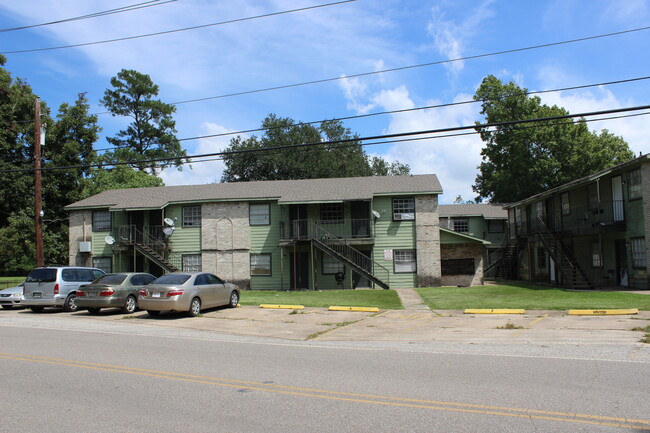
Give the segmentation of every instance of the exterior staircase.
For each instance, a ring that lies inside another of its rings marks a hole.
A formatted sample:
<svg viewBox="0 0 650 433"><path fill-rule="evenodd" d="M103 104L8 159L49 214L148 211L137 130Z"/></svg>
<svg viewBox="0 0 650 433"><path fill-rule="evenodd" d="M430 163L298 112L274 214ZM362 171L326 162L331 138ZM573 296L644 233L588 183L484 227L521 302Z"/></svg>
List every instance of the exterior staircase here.
<svg viewBox="0 0 650 433"><path fill-rule="evenodd" d="M134 243L134 248L156 264L164 269L168 272L175 272L180 269L177 267L168 260L153 249L145 244L139 243Z"/></svg>
<svg viewBox="0 0 650 433"><path fill-rule="evenodd" d="M346 265L378 286L384 289L389 289L389 278L390 272L384 267L348 244L346 239L336 237L317 224L313 224L311 233L313 233L311 241L315 247L328 254L340 262Z"/></svg>
<svg viewBox="0 0 650 433"><path fill-rule="evenodd" d="M516 243L513 243L511 239L506 238L498 251L499 255L496 260L483 270L485 274L494 269L494 278L509 280L516 280L518 275L517 270L519 248Z"/></svg>
<svg viewBox="0 0 650 433"><path fill-rule="evenodd" d="M141 253L148 259L162 268L167 272L175 272L180 270L182 259L178 253L173 253L165 244L165 242L152 236L148 233L138 230L134 225L119 227L118 239L120 244L125 245L133 246L135 250Z"/></svg>
<svg viewBox="0 0 650 433"><path fill-rule="evenodd" d="M539 221L539 230L537 234L542 243L549 254L553 259L557 265L563 278L564 283L568 285L573 289L592 289L593 287L587 276L575 259L572 253L555 233L551 232L541 218Z"/></svg>

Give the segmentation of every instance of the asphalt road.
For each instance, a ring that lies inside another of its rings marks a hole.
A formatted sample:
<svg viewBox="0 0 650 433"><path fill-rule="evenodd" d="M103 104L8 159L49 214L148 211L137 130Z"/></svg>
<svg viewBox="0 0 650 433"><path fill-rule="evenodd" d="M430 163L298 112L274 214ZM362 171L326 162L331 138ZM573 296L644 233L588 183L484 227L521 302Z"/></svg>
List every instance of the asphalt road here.
<svg viewBox="0 0 650 433"><path fill-rule="evenodd" d="M502 346L500 354L479 350L473 345L420 342L382 342L292 341L258 337L229 335L190 329L141 325L132 320L106 321L87 320L58 314L44 316L23 314L0 323L1 412L0 431L15 432L250 432L564 432L650 431L650 363L646 357L616 356L616 345L589 352L589 347L564 345L560 351L549 346L549 352Z"/></svg>

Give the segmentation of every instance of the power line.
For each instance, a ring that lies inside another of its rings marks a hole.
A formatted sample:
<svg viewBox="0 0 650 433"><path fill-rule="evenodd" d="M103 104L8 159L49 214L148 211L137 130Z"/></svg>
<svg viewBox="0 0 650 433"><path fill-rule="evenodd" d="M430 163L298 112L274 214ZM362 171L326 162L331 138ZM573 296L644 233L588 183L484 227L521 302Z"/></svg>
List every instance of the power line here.
<svg viewBox="0 0 650 433"><path fill-rule="evenodd" d="M296 123L293 126L311 125L321 123L328 120L335 121L340 121L357 119L389 114L405 113L436 108L442 108L461 105L472 104L484 102L484 100L468 100L456 102L403 109L385 111L352 116L348 116L322 120ZM627 83L650 79L650 76L641 77L598 83L543 90L526 92L525 95L531 95L582 89L610 85ZM251 129L222 133L198 136L179 139L179 141L190 141L202 139L236 135L248 133L265 131L273 128L256 128ZM117 148L115 147L95 149L97 151L107 151Z"/></svg>
<svg viewBox="0 0 650 433"><path fill-rule="evenodd" d="M103 44L136 39L144 38L193 30L222 25L281 15L337 5L353 2L358 0L344 0L336 2L288 10L265 14L249 17L230 20L212 23L171 30L133 36L112 39L99 41L50 47L9 51L2 52L2 54L15 54L37 52L64 49Z"/></svg>
<svg viewBox="0 0 650 433"><path fill-rule="evenodd" d="M93 13L79 16L52 21L43 23L24 26L0 29L0 33L34 28L56 24L88 19L136 10L161 5L178 1L179 0L166 0L161 2L161 0L151 0L149 1L135 4L122 7Z"/></svg>
<svg viewBox="0 0 650 433"><path fill-rule="evenodd" d="M169 161L181 161L186 160L191 164L193 159L219 156L223 157L238 154L266 151L289 150L305 148L312 146L346 144L356 144L367 145L361 142L366 141L388 139L398 139L403 137L418 136L422 139L430 139L438 137L422 137L428 135L442 133L455 133L460 131L475 130L482 128L494 128L504 126L529 124L539 122L549 122L561 120L605 115L650 109L650 105L613 109L567 115L489 123L443 128L429 130L405 132L365 137L359 137L329 141L295 144L263 148L216 152L179 157L161 158L109 163L91 164L72 166L50 167L41 168L41 170L56 170L115 167L121 165L163 163L162 166L169 165ZM0 170L0 173L34 171L33 167L28 169L8 169ZM385 144L389 141L366 144ZM606 119L594 119L592 121L608 120Z"/></svg>

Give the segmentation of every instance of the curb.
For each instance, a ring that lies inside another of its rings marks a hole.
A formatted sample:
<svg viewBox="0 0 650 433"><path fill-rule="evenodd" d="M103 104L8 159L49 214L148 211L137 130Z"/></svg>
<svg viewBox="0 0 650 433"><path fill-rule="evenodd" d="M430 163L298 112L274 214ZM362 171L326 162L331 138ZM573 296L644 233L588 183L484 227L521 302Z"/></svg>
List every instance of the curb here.
<svg viewBox="0 0 650 433"><path fill-rule="evenodd" d="M613 309L591 310L569 310L567 315L629 315L638 314L638 309L634 308L635 309Z"/></svg>
<svg viewBox="0 0 650 433"><path fill-rule="evenodd" d="M305 308L304 306L300 305L281 305L265 304L261 304L260 303L259 308L276 309L290 309L301 310Z"/></svg>
<svg viewBox="0 0 650 433"><path fill-rule="evenodd" d="M373 307L353 307L335 306L331 306L327 309L330 311L346 311L367 312L379 312L379 308Z"/></svg>
<svg viewBox="0 0 650 433"><path fill-rule="evenodd" d="M525 309L465 309L463 314L525 314Z"/></svg>

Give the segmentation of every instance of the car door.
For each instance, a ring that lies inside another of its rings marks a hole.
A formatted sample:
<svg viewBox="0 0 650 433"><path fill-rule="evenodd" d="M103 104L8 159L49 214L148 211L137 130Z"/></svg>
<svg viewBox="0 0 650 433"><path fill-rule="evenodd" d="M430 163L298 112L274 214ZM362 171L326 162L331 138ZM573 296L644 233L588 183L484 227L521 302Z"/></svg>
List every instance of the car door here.
<svg viewBox="0 0 650 433"><path fill-rule="evenodd" d="M229 294L226 287L225 282L215 275L211 274L206 274L212 288L214 295L214 306L219 306L226 305L229 301Z"/></svg>
<svg viewBox="0 0 650 433"><path fill-rule="evenodd" d="M194 283L194 287L195 295L198 295L200 298L202 303L202 307L209 308L214 302L214 294L210 287L208 279L206 274L200 274L195 277Z"/></svg>

